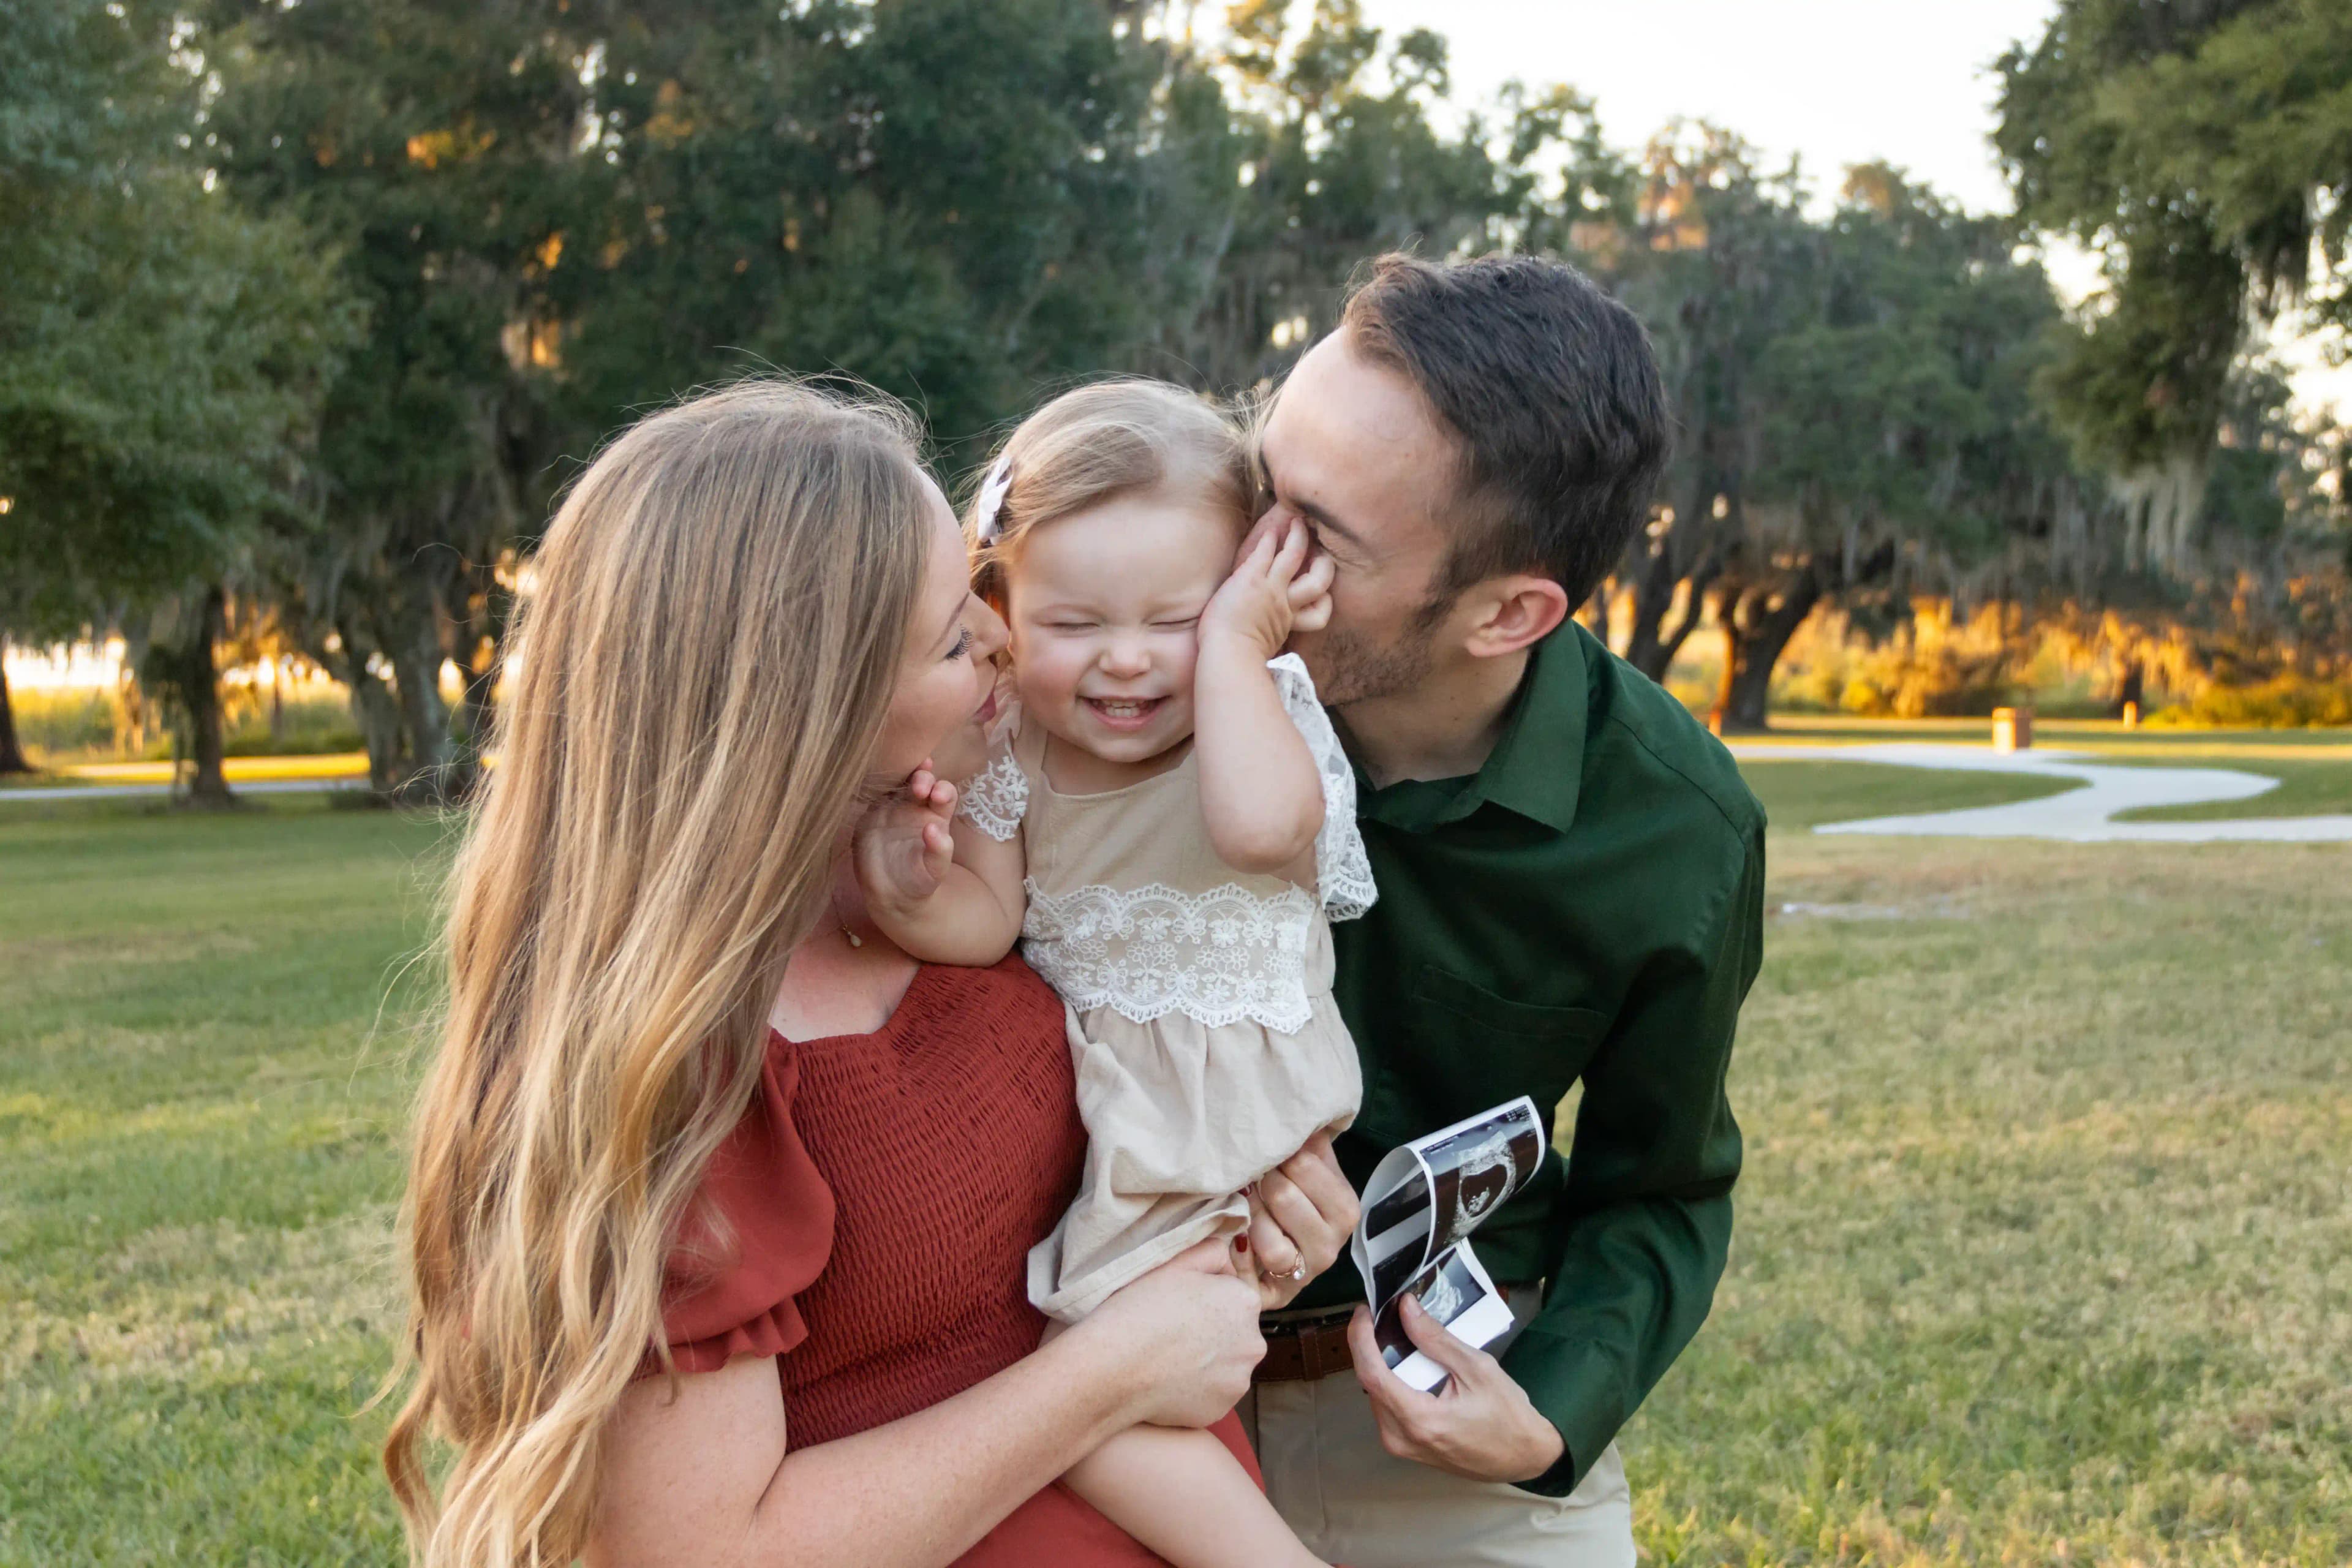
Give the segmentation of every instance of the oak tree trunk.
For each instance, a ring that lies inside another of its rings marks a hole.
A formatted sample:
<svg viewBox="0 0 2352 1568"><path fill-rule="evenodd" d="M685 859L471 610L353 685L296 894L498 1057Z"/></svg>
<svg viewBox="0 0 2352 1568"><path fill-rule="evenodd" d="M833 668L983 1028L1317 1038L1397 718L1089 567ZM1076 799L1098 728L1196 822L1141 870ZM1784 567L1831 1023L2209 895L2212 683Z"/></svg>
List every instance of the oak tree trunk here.
<svg viewBox="0 0 2352 1568"><path fill-rule="evenodd" d="M370 787L380 796L389 797L397 790L402 779L401 721L398 705L386 683L363 665L355 665L349 684L352 714L359 726L368 755Z"/></svg>
<svg viewBox="0 0 2352 1568"><path fill-rule="evenodd" d="M478 781L492 723L495 688L502 670L505 634L511 609L510 595L499 585L491 566L474 566L466 575L464 598L465 618L459 623L460 661L466 678L456 715L457 752L451 766L451 798L469 797Z"/></svg>
<svg viewBox="0 0 2352 1568"><path fill-rule="evenodd" d="M29 773L35 771L22 751L13 714L12 698L7 685L5 666L5 639L0 639L0 774Z"/></svg>
<svg viewBox="0 0 2352 1568"><path fill-rule="evenodd" d="M1638 671L1661 683L1675 650L1668 642L1664 623L1674 601L1676 578L1664 541L1657 548L1640 557L1633 575L1629 638L1623 656Z"/></svg>
<svg viewBox="0 0 2352 1568"><path fill-rule="evenodd" d="M2110 704L2111 716L2121 718L2127 705L2145 708L2144 698L2145 675L2142 662L2133 658L2124 666Z"/></svg>
<svg viewBox="0 0 2352 1568"><path fill-rule="evenodd" d="M439 668L443 656L436 637L421 641L405 637L393 659L402 726L407 737L411 767L402 793L436 801L446 797L451 751L448 708L439 692Z"/></svg>
<svg viewBox="0 0 2352 1568"><path fill-rule="evenodd" d="M1736 596L1727 595L1717 609L1726 641L1724 670L1714 718L1719 732L1761 731L1767 729L1770 679L1778 660L1795 633L1824 595L1820 571L1810 565L1792 581L1780 586L1777 596L1770 586L1750 586Z"/></svg>
<svg viewBox="0 0 2352 1568"><path fill-rule="evenodd" d="M224 778L225 742L223 711L214 648L226 629L226 595L221 586L207 587L194 625L186 641L171 655L178 667L175 682L187 719L193 772L188 784L187 805L218 809L236 804Z"/></svg>

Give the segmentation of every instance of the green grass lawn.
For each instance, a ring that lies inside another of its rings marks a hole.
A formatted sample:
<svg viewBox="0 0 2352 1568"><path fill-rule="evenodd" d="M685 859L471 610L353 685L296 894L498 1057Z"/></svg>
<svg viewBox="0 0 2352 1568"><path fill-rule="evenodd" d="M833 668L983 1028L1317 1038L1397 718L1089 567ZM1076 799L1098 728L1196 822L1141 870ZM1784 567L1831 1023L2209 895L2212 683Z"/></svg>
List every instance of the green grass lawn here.
<svg viewBox="0 0 2352 1568"><path fill-rule="evenodd" d="M0 1562L14 1563L392 1563L399 1545L371 1455L383 1421L355 1414L383 1373L394 1317L388 1254L405 1068L394 977L425 938L436 823L385 813L327 811L313 802L225 816L171 816L137 807L13 805L0 822Z"/></svg>
<svg viewBox="0 0 2352 1568"><path fill-rule="evenodd" d="M2118 814L2118 821L2188 821L2352 814L2352 757L2317 761L2271 756L2237 762L2225 757L2203 757L2168 763L2171 765L2226 768L2278 779L2278 787L2252 799L2183 806L2149 808Z"/></svg>
<svg viewBox="0 0 2352 1568"><path fill-rule="evenodd" d="M1748 770L1774 816L1771 907L1767 964L1746 1014L1732 1089L1750 1147L1733 1260L1708 1327L1624 1436L1643 1547L1654 1563L2279 1563L2333 1568L2352 1560L2352 847L2086 846L1817 838L1809 822L1990 803L2038 782L1790 761ZM0 1563L395 1563L400 1548L373 1460L384 1416L358 1413L384 1365L394 1317L388 1252L407 1068L400 967L425 942L441 824L280 799L226 818L18 802L0 817Z"/></svg>
<svg viewBox="0 0 2352 1568"><path fill-rule="evenodd" d="M1768 756L1742 760L1744 776L1765 806L1773 829L1808 828L1821 824L1894 815L1972 808L2040 798L2080 787L2073 781L2023 775L1933 772L1890 764L1772 759Z"/></svg>

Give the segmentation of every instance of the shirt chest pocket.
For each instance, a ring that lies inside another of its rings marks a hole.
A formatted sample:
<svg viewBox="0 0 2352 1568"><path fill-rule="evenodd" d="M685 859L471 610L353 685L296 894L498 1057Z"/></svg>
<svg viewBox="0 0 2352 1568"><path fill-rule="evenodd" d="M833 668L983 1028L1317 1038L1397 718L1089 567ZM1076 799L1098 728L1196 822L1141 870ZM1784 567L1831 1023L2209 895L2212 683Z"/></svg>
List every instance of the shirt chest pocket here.
<svg viewBox="0 0 2352 1568"><path fill-rule="evenodd" d="M1399 1045L1379 1066L1387 1093L1369 1108L1367 1132L1394 1142L1457 1121L1522 1094L1530 1095L1548 1115L1583 1069L1606 1031L1608 1016L1592 1008L1507 998L1435 965L1423 965L1404 988L1394 1041Z"/></svg>

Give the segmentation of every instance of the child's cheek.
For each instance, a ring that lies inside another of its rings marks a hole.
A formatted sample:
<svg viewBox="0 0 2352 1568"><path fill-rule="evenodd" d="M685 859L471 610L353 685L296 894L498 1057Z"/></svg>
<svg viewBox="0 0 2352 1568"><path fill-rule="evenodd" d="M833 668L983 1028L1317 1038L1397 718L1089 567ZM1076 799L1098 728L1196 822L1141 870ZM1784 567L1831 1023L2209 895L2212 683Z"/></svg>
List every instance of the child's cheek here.
<svg viewBox="0 0 2352 1568"><path fill-rule="evenodd" d="M1013 654L1016 687L1024 705L1034 710L1058 710L1075 700L1077 685L1087 662L1083 647L1074 646L1070 639L1041 635L1015 640Z"/></svg>
<svg viewBox="0 0 2352 1568"><path fill-rule="evenodd" d="M1174 694L1189 699L1192 692L1199 646L1197 626L1186 628L1173 638L1171 675L1175 683Z"/></svg>

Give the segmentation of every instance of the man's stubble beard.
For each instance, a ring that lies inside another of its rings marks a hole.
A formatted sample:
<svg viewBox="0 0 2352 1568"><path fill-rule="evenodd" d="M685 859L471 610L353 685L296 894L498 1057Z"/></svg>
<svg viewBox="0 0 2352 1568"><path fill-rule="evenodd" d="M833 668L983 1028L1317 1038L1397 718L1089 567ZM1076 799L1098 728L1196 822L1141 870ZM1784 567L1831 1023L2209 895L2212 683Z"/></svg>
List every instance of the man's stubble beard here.
<svg viewBox="0 0 2352 1568"><path fill-rule="evenodd" d="M1328 626L1306 656L1317 685L1318 700L1327 707L1337 708L1399 695L1423 684L1435 666L1435 639L1452 603L1448 600L1428 602L1413 613L1393 640L1380 642L1352 627Z"/></svg>

